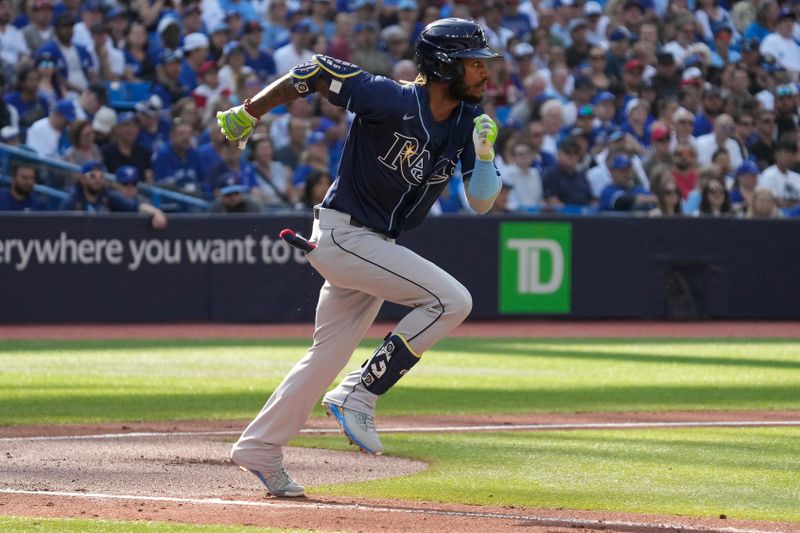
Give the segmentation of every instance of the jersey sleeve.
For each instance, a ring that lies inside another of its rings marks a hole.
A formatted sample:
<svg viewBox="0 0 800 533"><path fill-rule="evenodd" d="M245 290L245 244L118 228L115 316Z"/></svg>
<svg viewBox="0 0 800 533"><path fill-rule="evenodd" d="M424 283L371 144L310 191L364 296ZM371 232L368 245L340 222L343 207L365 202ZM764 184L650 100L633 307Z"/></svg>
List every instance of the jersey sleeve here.
<svg viewBox="0 0 800 533"><path fill-rule="evenodd" d="M313 92L318 79L323 79L328 89L328 100L335 105L357 114L383 116L388 107L387 103L394 101L400 93L399 85L393 80L364 71L356 65L323 55L317 54L308 62L293 68L290 73L295 88L302 97Z"/></svg>

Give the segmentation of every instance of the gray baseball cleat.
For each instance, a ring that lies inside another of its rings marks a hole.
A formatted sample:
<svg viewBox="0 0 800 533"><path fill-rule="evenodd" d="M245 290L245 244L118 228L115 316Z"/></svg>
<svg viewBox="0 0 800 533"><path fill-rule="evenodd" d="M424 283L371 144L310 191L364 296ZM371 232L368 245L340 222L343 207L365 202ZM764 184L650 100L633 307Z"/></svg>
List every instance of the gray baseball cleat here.
<svg viewBox="0 0 800 533"><path fill-rule="evenodd" d="M333 416L335 418L350 441L366 453L380 456L383 452L383 446L379 438L375 428L373 416L330 403L324 402L322 404L329 416Z"/></svg>
<svg viewBox="0 0 800 533"><path fill-rule="evenodd" d="M275 496L294 497L304 496L305 492L304 487L291 478L284 468L280 468L277 472L262 472L244 467L240 466L241 470L250 472L258 478L267 489L269 493Z"/></svg>

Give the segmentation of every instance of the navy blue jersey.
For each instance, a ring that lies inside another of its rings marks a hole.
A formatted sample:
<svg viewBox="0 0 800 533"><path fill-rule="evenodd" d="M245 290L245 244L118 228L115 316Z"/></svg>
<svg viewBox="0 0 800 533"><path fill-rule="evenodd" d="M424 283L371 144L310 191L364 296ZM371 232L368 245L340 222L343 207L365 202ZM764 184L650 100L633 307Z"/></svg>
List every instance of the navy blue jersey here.
<svg viewBox="0 0 800 533"><path fill-rule="evenodd" d="M349 77L335 78L330 82L329 98L331 102L356 114L347 138L335 181L323 201L323 206L348 213L363 225L394 237L420 223L447 184L460 160L463 178L469 179L475 163L475 152L472 140L473 119L483 113L480 106L461 102L446 120L437 123L431 112L426 88L421 85L402 85L390 79L361 71Z"/></svg>

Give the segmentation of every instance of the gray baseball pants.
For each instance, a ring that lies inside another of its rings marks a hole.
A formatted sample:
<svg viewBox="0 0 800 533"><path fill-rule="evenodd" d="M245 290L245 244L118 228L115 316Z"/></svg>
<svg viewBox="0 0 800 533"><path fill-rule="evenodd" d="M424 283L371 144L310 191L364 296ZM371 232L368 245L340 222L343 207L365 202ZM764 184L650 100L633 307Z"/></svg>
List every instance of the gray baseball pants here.
<svg viewBox="0 0 800 533"><path fill-rule="evenodd" d="M319 207L311 239L318 247L307 255L309 262L326 280L321 289L317 306L313 343L305 355L292 369L273 393L256 418L249 424L232 450L232 460L241 466L260 471L275 471L283 465L282 447L298 433L322 395L349 361L352 354L374 321L382 304L386 300L413 308L394 328L393 333L402 335L417 354L421 354L461 323L471 311L472 299L466 288L442 269L385 236L363 227L355 227L348 214ZM325 401L369 414L374 412L377 396L366 390L360 382L361 369L357 368L345 377L339 385L325 395Z"/></svg>

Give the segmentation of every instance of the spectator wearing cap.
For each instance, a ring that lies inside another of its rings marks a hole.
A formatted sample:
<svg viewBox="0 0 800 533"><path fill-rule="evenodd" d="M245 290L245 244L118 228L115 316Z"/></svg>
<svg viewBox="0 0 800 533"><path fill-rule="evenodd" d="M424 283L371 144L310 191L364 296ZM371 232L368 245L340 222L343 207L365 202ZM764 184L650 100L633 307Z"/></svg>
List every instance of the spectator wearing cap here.
<svg viewBox="0 0 800 533"><path fill-rule="evenodd" d="M659 50L656 54L655 74L651 77L652 86L662 98L673 96L677 97L680 93L681 89L680 84L681 80L681 76L676 64L674 56L670 52L663 50Z"/></svg>
<svg viewBox="0 0 800 533"><path fill-rule="evenodd" d="M584 3L583 10L583 15L587 21L587 40L594 46L601 46L604 50L608 48L608 43L607 30L610 19L604 15L602 5L596 0L590 0Z"/></svg>
<svg viewBox="0 0 800 533"><path fill-rule="evenodd" d="M262 47L261 43L263 36L263 30L260 21L254 20L247 22L244 27L240 42L244 53L244 63L264 82L269 82L274 78L277 72L275 62L272 56Z"/></svg>
<svg viewBox="0 0 800 533"><path fill-rule="evenodd" d="M35 122L48 115L50 106L48 100L38 93L39 81L39 74L35 68L27 67L18 72L16 90L5 95L0 106L0 127L10 125L20 128L24 136L27 129ZM2 95L5 85L5 78L0 73L0 95Z"/></svg>
<svg viewBox="0 0 800 533"><path fill-rule="evenodd" d="M410 38L408 43L413 47L423 28L424 24L419 19L419 6L417 0L400 0L397 5L397 24L406 31Z"/></svg>
<svg viewBox="0 0 800 533"><path fill-rule="evenodd" d="M95 141L95 133L89 120L79 119L74 121L70 124L68 129L71 145L63 154L62 159L68 162L79 166L88 161L102 161L102 153Z"/></svg>
<svg viewBox="0 0 800 533"><path fill-rule="evenodd" d="M135 112L140 128L139 134L135 143L154 154L162 144L168 141L171 127L171 121L160 113L163 106L161 98L158 95L152 94L149 99L135 104Z"/></svg>
<svg viewBox="0 0 800 533"><path fill-rule="evenodd" d="M379 26L373 22L357 22L355 28L354 47L352 53L352 61L368 72L371 72L377 75L390 76L392 63L387 51L379 49Z"/></svg>
<svg viewBox="0 0 800 533"><path fill-rule="evenodd" d="M158 63L164 55L164 50L181 50L181 28L180 23L174 13L168 12L162 16L158 22L156 32L157 39L150 39L148 43L148 54L154 63Z"/></svg>
<svg viewBox="0 0 800 533"><path fill-rule="evenodd" d="M46 53L53 57L55 63L56 73L59 78L59 84L70 93L77 95L87 87L90 81L94 79L95 75L92 71L93 62L91 56L86 48L72 43L74 19L70 15L62 14L55 18L54 38L45 43L37 52L37 56Z"/></svg>
<svg viewBox="0 0 800 533"><path fill-rule="evenodd" d="M110 8L104 13L103 21L105 24L111 41L116 48L121 50L121 46L124 40L126 30L129 24L129 16L128 11L124 8L115 6Z"/></svg>
<svg viewBox="0 0 800 533"><path fill-rule="evenodd" d="M754 192L758 183L759 168L753 161L746 160L736 169L734 182L730 192L730 199L733 211L740 214L744 214L752 203Z"/></svg>
<svg viewBox="0 0 800 533"><path fill-rule="evenodd" d="M92 120L92 127L95 133L95 141L100 147L109 140L111 132L117 121L117 113L112 108L105 106L101 106L95 114Z"/></svg>
<svg viewBox="0 0 800 533"><path fill-rule="evenodd" d="M564 110L563 114L565 123L571 125L575 123L579 115L578 110L587 105L591 109L592 100L596 93L596 89L591 79L583 75L579 75L574 78L572 92L569 100L564 106ZM592 109L592 117L594 117L594 112Z"/></svg>
<svg viewBox="0 0 800 533"><path fill-rule="evenodd" d="M17 65L25 61L32 54L21 31L11 23L12 7L12 2L9 0L0 0L0 59L8 65Z"/></svg>
<svg viewBox="0 0 800 533"><path fill-rule="evenodd" d="M623 75L624 67L629 58L630 49L632 34L623 26L618 26L609 33L609 48L606 54L606 58L605 73L610 77L616 80L621 80Z"/></svg>
<svg viewBox="0 0 800 533"><path fill-rule="evenodd" d="M546 203L552 207L575 206L587 206L595 203L589 183L584 172L579 170L578 166L581 156L579 143L569 136L559 144L558 148L556 165L544 171L542 176L543 192Z"/></svg>
<svg viewBox="0 0 800 533"><path fill-rule="evenodd" d="M20 131L16 126L7 125L0 128L0 143L10 146L14 146L17 147L22 145L20 135Z"/></svg>
<svg viewBox="0 0 800 533"><path fill-rule="evenodd" d="M508 204L508 208L525 210L539 207L542 203L543 198L541 173L533 165L534 153L532 147L524 142L515 142L511 150L512 156L512 164L505 167L503 171L503 178L513 187Z"/></svg>
<svg viewBox="0 0 800 533"><path fill-rule="evenodd" d="M568 24L568 29L570 33L571 42L570 46L566 49L566 55L567 65L570 69L574 69L585 61L591 49L591 44L588 40L588 24L585 18L572 18Z"/></svg>
<svg viewBox="0 0 800 533"><path fill-rule="evenodd" d="M235 142L229 141L222 139L218 146L220 161L208 170L205 187L208 194L213 195L214 185L218 177L224 175L230 175L235 177L249 195L252 189L258 188L258 174L256 169L251 162L244 157ZM209 177L212 181L208 182Z"/></svg>
<svg viewBox="0 0 800 533"><path fill-rule="evenodd" d="M593 98L591 102L595 114L594 127L608 135L615 127L613 121L616 114L616 98L614 94L608 91L599 91Z"/></svg>
<svg viewBox="0 0 800 533"><path fill-rule="evenodd" d="M200 112L204 111L208 103L213 101L220 97L228 98L231 94L231 90L221 86L219 78L219 70L215 61L208 59L202 65L198 73L201 83L192 91L191 96Z"/></svg>
<svg viewBox="0 0 800 533"><path fill-rule="evenodd" d="M182 50L184 55L179 76L179 80L183 86L187 88L189 92L195 89L200 83L198 76L199 71L204 62L208 59L209 53L209 41L207 36L201 33L193 33L185 36Z"/></svg>
<svg viewBox="0 0 800 533"><path fill-rule="evenodd" d="M38 94L47 100L49 105L53 105L65 92L60 84L60 79L56 72L54 58L48 53L36 55L35 66L39 76Z"/></svg>
<svg viewBox="0 0 800 533"><path fill-rule="evenodd" d="M553 20L550 26L550 39L551 45L555 44L559 45L565 49L571 45L571 39L569 34L568 25L570 19L573 18L574 4L574 0L553 0L552 5L552 14Z"/></svg>
<svg viewBox="0 0 800 533"><path fill-rule="evenodd" d="M215 185L216 195L216 199L211 208L211 213L258 213L262 211L260 204L251 198L249 194L249 188L243 184L237 175L233 173L226 173L220 177Z"/></svg>
<svg viewBox="0 0 800 533"><path fill-rule="evenodd" d="M768 34L761 43L759 50L762 56L770 56L775 58L776 63L784 68L796 76L800 71L800 44L797 43L792 36L792 31L796 17L794 12L789 8L782 8L778 15L778 22L773 33Z"/></svg>
<svg viewBox="0 0 800 533"><path fill-rule="evenodd" d="M671 143L672 139L672 133L667 125L661 122L653 122L650 127L653 150L645 159L643 164L646 175L650 176L654 168L658 165L665 165L671 168L674 163L672 153Z"/></svg>
<svg viewBox="0 0 800 533"><path fill-rule="evenodd" d="M136 114L132 112L124 112L119 115L118 123L114 126L114 134L112 140L102 147L103 160L111 172L115 172L119 168L125 166L131 166L137 169L139 176L149 182L152 182L152 162L153 152L137 143L140 132L140 126Z"/></svg>
<svg viewBox="0 0 800 533"><path fill-rule="evenodd" d="M62 99L51 109L49 115L36 121L29 129L26 138L26 144L41 156L46 157L56 157L69 145L65 134L69 124L76 119L75 104L69 99Z"/></svg>
<svg viewBox="0 0 800 533"><path fill-rule="evenodd" d="M598 148L603 148L594 155L595 166L589 168L586 174L593 196L599 198L604 188L612 182L608 164L609 158L618 153L624 153L630 158L636 185L649 189L649 176L645 173L641 158L635 154L631 148L636 142L631 135L618 128L598 137Z"/></svg>
<svg viewBox="0 0 800 533"><path fill-rule="evenodd" d="M231 41L225 45L221 61L224 65L219 72L219 79L220 87L232 95L237 95L241 85L241 81L254 72L252 68L246 64L246 52L239 41Z"/></svg>
<svg viewBox="0 0 800 533"><path fill-rule="evenodd" d="M47 209L47 205L35 194L34 190L37 174L37 168L31 163L21 162L11 168L11 182L9 187L0 189L0 211L42 211Z"/></svg>
<svg viewBox="0 0 800 533"><path fill-rule="evenodd" d="M186 35L193 33L200 33L207 34L206 28L202 18L202 9L199 3L189 3L183 2L181 13L181 18L183 33Z"/></svg>
<svg viewBox="0 0 800 533"><path fill-rule="evenodd" d="M125 80L132 81L140 80L151 81L155 79L156 71L156 61L154 57L147 52L149 48L147 31L143 24L137 21L132 21L125 29L122 49L125 59Z"/></svg>
<svg viewBox="0 0 800 533"><path fill-rule="evenodd" d="M293 178L293 185L297 188L302 188L308 178L309 174L315 170L320 170L332 174L335 170L331 164L330 149L324 133L316 131L309 134L305 149L301 152L298 165L294 169Z"/></svg>
<svg viewBox="0 0 800 533"><path fill-rule="evenodd" d="M149 203L148 199L139 193L138 185L140 180L139 172L136 167L126 165L118 168L115 173L115 188L124 195L130 199L143 203Z"/></svg>
<svg viewBox="0 0 800 533"><path fill-rule="evenodd" d="M709 133L713 130L713 122L723 111L723 102L722 93L720 88L712 85L705 89L702 96L700 108L696 114L693 134L696 138Z"/></svg>
<svg viewBox="0 0 800 533"><path fill-rule="evenodd" d="M237 10L227 10L222 21L229 27L231 36L238 38L241 34L246 20Z"/></svg>
<svg viewBox="0 0 800 533"><path fill-rule="evenodd" d="M778 138L782 137L784 134L798 131L800 124L800 117L798 117L797 95L798 91L794 83L778 85L775 89L775 96L774 105Z"/></svg>
<svg viewBox="0 0 800 533"><path fill-rule="evenodd" d="M313 56L313 52L309 49L310 41L310 29L307 23L303 22L297 22L291 26L290 41L276 50L273 56L276 66L276 72L287 72L296 65L311 60Z"/></svg>
<svg viewBox="0 0 800 533"><path fill-rule="evenodd" d="M611 176L611 183L602 190L599 201L599 206L602 211L640 211L653 209L657 202L656 198L645 188L636 184L633 177L631 158L623 152L610 155L606 162Z"/></svg>
<svg viewBox="0 0 800 533"><path fill-rule="evenodd" d="M167 224L167 218L161 210L149 204L139 202L129 198L120 192L109 187L106 178L106 168L100 161L88 161L82 166L80 175L72 191L60 206L60 210L80 211L91 213L126 212L134 212L145 213L151 216L150 226L154 229L164 229Z"/></svg>
<svg viewBox="0 0 800 533"><path fill-rule="evenodd" d="M734 32L733 28L726 25L715 25L713 28L713 46L711 56L711 67L720 69L729 64L734 65L738 63L741 59L739 52L731 48L732 41L734 36Z"/></svg>
<svg viewBox="0 0 800 533"><path fill-rule="evenodd" d="M775 148L775 164L765 169L760 175L758 181L758 186L767 188L772 192L781 208L790 208L800 205L800 174L791 170L792 165L794 165L798 148L794 135L786 135L780 138Z"/></svg>
<svg viewBox="0 0 800 533"><path fill-rule="evenodd" d="M638 35L640 32L640 27L644 18L644 12L645 8L643 4L642 0L625 0L622 9L622 16L621 21L623 26L627 28L633 35Z"/></svg>
<svg viewBox="0 0 800 533"><path fill-rule="evenodd" d="M651 139L649 126L653 119L650 113L650 105L648 101L641 98L632 98L626 104L624 110L626 119L622 126L622 130L630 135L637 141L635 151L640 154L644 154L651 145Z"/></svg>
<svg viewBox="0 0 800 533"><path fill-rule="evenodd" d="M728 151L730 158L730 164L733 168L737 168L743 161L742 152L737 141L734 138L736 130L733 118L729 115L724 113L717 116L714 121L713 131L711 133L697 137L697 144L696 142L698 162L701 166L710 165L712 162L712 157L718 148L724 147Z"/></svg>
<svg viewBox="0 0 800 533"><path fill-rule="evenodd" d="M51 0L35 0L30 4L29 17L29 23L22 28L22 34L29 50L35 51L42 47L53 35L53 29L51 22L53 15L53 4Z"/></svg>
<svg viewBox="0 0 800 533"><path fill-rule="evenodd" d="M158 185L172 188L188 194L201 195L201 179L205 176L196 149L192 146L194 130L192 125L183 121L175 121L171 129L169 142L160 147L153 157L153 172L155 183Z"/></svg>
<svg viewBox="0 0 800 533"><path fill-rule="evenodd" d="M152 89L153 94L157 95L161 99L163 106L169 108L176 101L190 93L188 87L183 84L180 79L181 69L183 54L181 50L177 50L163 49L160 63L157 67L157 77Z"/></svg>

